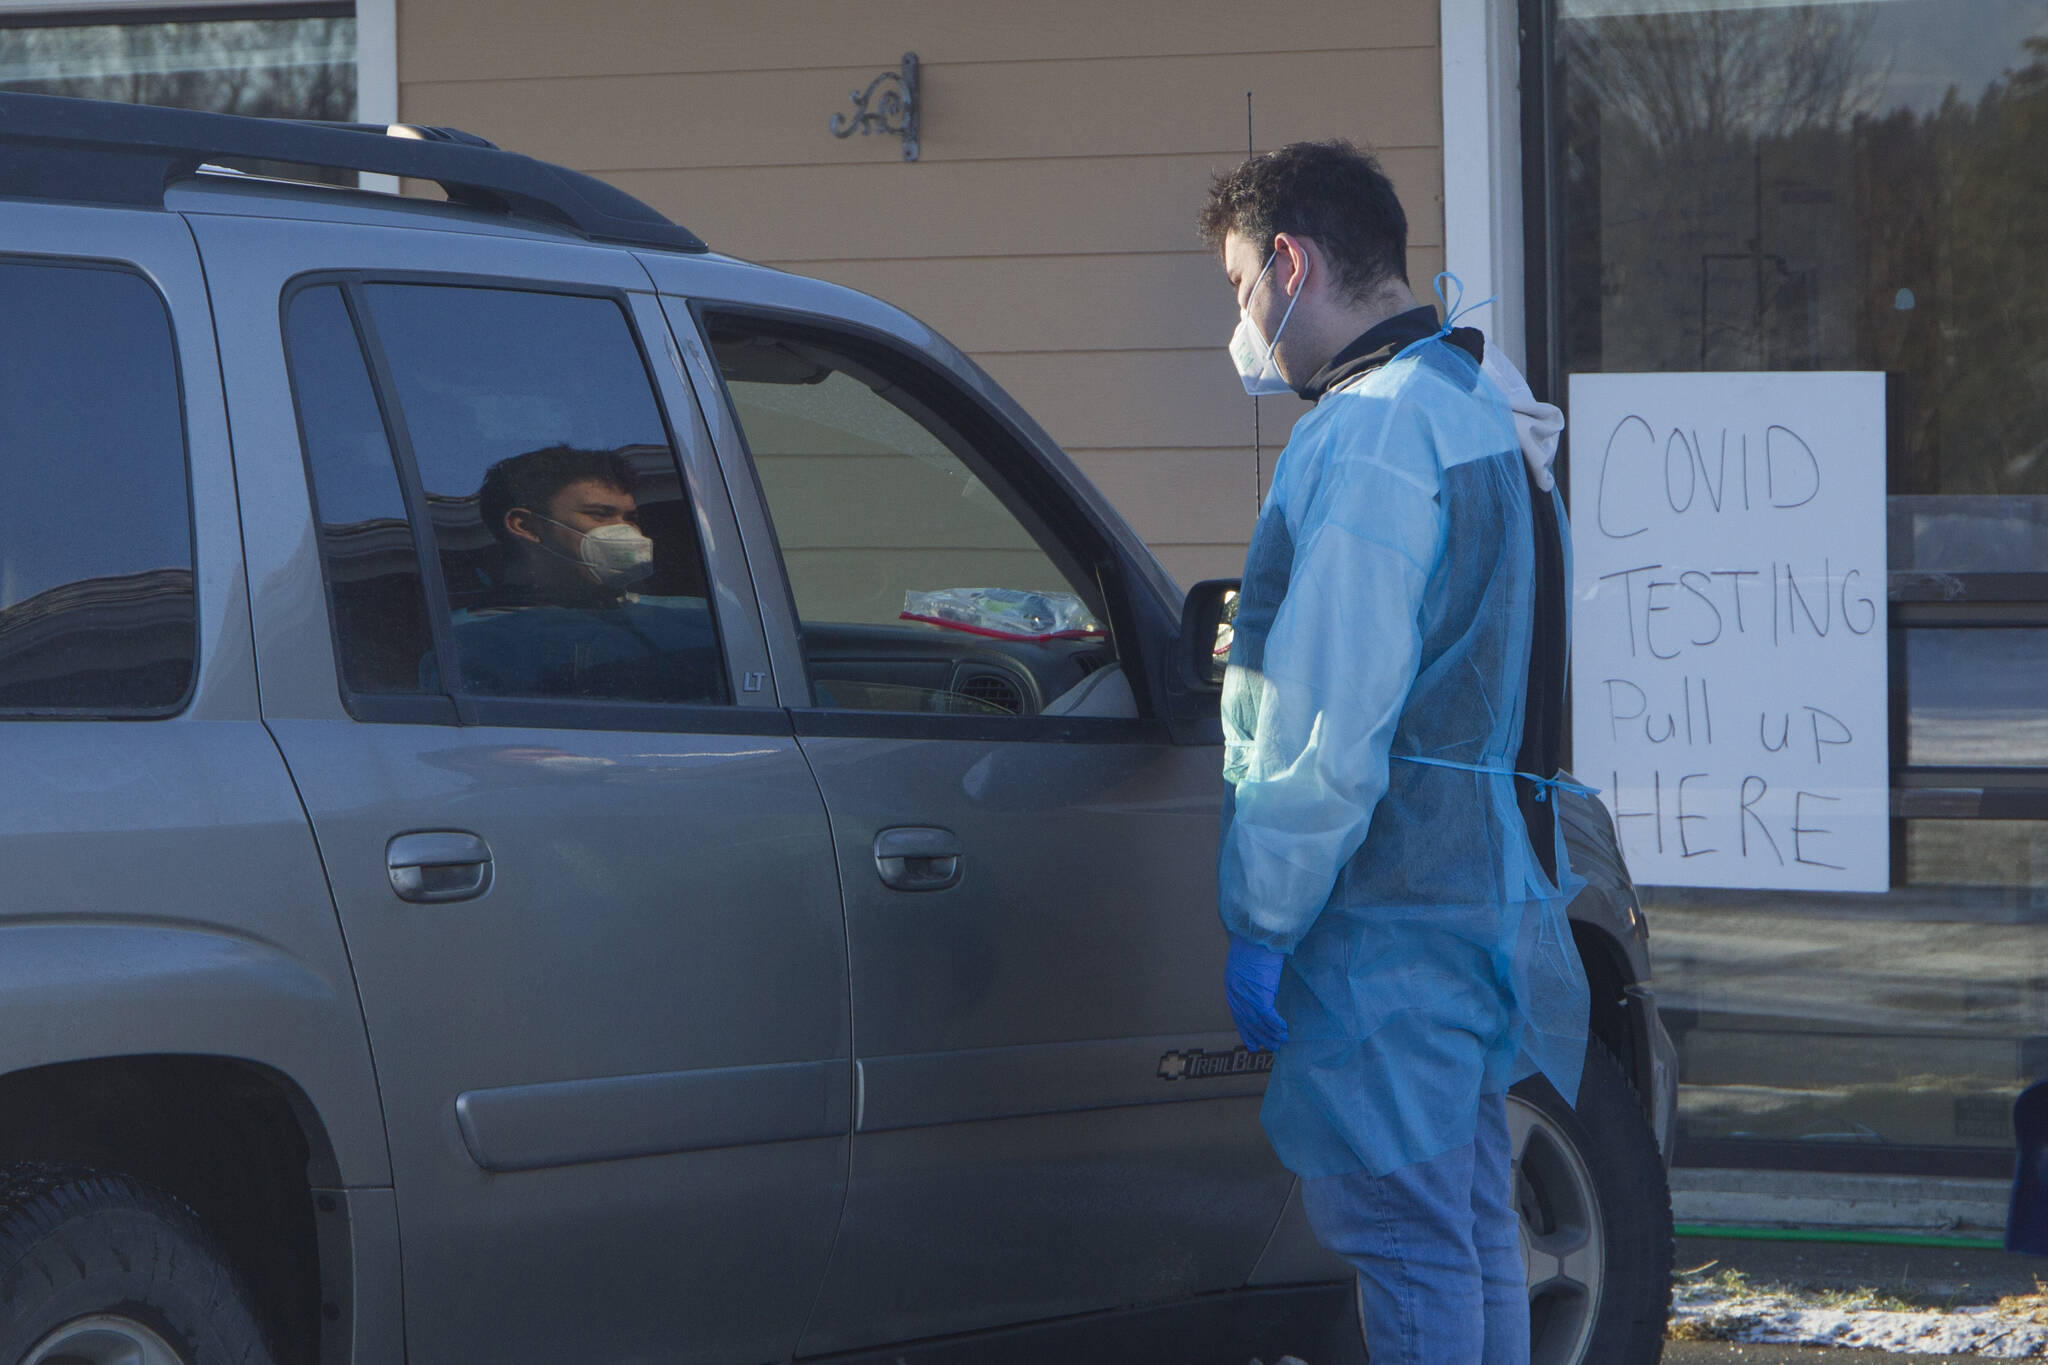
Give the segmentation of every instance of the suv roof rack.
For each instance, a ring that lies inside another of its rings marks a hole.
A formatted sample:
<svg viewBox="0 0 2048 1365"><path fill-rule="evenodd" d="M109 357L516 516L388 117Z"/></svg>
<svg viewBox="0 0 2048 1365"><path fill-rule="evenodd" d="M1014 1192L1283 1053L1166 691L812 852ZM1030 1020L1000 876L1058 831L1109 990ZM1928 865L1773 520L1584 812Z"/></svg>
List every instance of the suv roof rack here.
<svg viewBox="0 0 2048 1365"><path fill-rule="evenodd" d="M440 184L452 203L563 224L596 241L701 252L708 249L701 239L639 200L592 176L497 148L483 139L451 129L270 119L43 95L0 93L0 195L162 208L167 183L197 173L201 163L229 156L431 180Z"/></svg>

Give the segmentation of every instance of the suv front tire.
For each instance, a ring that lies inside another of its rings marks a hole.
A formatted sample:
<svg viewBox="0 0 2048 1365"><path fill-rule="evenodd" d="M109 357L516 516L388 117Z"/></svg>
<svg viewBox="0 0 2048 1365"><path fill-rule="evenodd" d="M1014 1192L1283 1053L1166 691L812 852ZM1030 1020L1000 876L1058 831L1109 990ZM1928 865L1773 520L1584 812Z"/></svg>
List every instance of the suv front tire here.
<svg viewBox="0 0 2048 1365"><path fill-rule="evenodd" d="M125 1176L66 1166L19 1164L0 1169L0 1365L271 1365L273 1361L247 1291L188 1209L171 1197Z"/></svg>
<svg viewBox="0 0 2048 1365"><path fill-rule="evenodd" d="M1668 1318L1674 1248L1668 1181L1649 1119L1622 1065L1596 1040L1589 1045L1576 1105L1566 1105L1547 1081L1535 1076L1510 1090L1508 1113L1524 1252L1531 1294L1532 1365L1644 1365L1659 1358Z"/></svg>

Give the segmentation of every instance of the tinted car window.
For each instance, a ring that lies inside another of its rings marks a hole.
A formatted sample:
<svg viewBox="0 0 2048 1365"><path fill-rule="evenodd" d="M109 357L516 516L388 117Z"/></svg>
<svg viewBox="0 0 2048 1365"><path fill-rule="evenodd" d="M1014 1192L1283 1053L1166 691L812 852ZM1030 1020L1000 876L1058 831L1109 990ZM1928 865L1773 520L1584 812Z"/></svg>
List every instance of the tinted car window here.
<svg viewBox="0 0 2048 1365"><path fill-rule="evenodd" d="M421 690L421 661L432 650L418 558L383 420L358 338L339 285L304 290L291 302L287 324L289 356L303 440L314 489L320 543L345 686L356 693L403 694Z"/></svg>
<svg viewBox="0 0 2048 1365"><path fill-rule="evenodd" d="M728 697L694 519L644 361L621 306L613 299L459 286L375 284L364 289L423 487L433 547L449 602L449 635L462 688L474 695L651 702L725 702ZM439 686L438 660L422 660L422 685Z"/></svg>
<svg viewBox="0 0 2048 1365"><path fill-rule="evenodd" d="M176 708L189 690L195 669L197 626L183 416L171 327L161 299L143 278L117 270L0 262L0 453L9 495L0 501L0 709L31 712L160 713Z"/></svg>

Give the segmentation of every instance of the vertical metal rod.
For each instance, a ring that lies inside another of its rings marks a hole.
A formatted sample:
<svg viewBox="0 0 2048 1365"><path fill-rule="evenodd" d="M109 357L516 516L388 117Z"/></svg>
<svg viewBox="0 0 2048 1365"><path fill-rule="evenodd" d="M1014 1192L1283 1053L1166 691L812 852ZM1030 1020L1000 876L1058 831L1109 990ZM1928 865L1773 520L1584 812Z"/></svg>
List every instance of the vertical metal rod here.
<svg viewBox="0 0 2048 1365"><path fill-rule="evenodd" d="M1254 507L1255 519L1262 507L1263 483L1262 436L1260 426L1260 399L1254 395L1255 472L1254 489ZM1255 145L1253 137L1252 92L1246 91L1247 159L1255 155Z"/></svg>
<svg viewBox="0 0 2048 1365"><path fill-rule="evenodd" d="M1754 324L1754 366L1759 369L1769 368L1765 337L1765 305L1762 134L1758 133L1753 161L1754 237L1750 246L1755 258L1753 265L1755 285Z"/></svg>

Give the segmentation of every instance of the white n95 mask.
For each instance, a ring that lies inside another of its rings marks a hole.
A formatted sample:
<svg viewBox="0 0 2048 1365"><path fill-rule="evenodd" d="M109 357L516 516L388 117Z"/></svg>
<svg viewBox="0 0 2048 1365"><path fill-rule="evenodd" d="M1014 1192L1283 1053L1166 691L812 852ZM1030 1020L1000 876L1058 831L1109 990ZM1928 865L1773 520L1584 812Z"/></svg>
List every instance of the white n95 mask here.
<svg viewBox="0 0 2048 1365"><path fill-rule="evenodd" d="M1298 291L1290 300L1279 327L1270 342L1265 340L1245 307L1240 307L1240 318L1230 340L1228 350L1247 394L1255 397L1293 392L1292 386L1279 374L1274 358L1274 351L1300 296ZM1277 252L1269 257L1247 298L1248 304L1270 271Z"/></svg>
<svg viewBox="0 0 2048 1365"><path fill-rule="evenodd" d="M603 585L610 587L622 588L645 579L653 573L653 541L627 522L600 526L582 534L579 559Z"/></svg>
<svg viewBox="0 0 2048 1365"><path fill-rule="evenodd" d="M624 588L647 578L653 573L653 542L630 523L613 523L583 531L542 515L542 519L580 536L577 556L566 555L542 543L541 548L548 553L581 565L589 571L599 584L613 588Z"/></svg>

